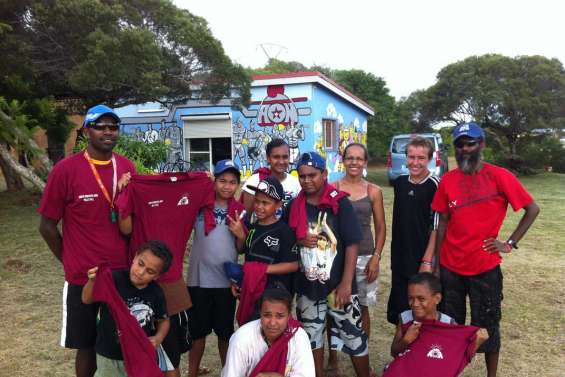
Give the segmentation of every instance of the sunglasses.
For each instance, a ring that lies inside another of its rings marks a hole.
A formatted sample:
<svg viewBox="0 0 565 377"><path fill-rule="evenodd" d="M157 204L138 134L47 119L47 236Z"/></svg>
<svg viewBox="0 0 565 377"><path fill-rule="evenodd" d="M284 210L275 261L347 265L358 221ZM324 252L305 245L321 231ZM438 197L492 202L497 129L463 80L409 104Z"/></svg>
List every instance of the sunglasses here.
<svg viewBox="0 0 565 377"><path fill-rule="evenodd" d="M475 140L477 139L473 140L466 140L468 141L463 140L459 140L454 143L454 145L457 149L461 149L466 146L467 147L473 147L479 144L479 140Z"/></svg>
<svg viewBox="0 0 565 377"><path fill-rule="evenodd" d="M116 132L120 130L120 126L119 124L111 123L92 123L88 125L88 128L93 129L97 131L103 131L107 129L112 132Z"/></svg>

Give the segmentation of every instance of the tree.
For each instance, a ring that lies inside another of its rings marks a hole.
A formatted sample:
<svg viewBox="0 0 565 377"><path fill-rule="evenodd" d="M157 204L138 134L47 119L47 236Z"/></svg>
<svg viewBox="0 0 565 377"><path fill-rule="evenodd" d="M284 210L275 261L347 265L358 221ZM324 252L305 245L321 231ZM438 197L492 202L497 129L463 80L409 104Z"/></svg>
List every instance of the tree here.
<svg viewBox="0 0 565 377"><path fill-rule="evenodd" d="M225 54L220 42L213 37L205 20L175 6L168 0L25 0L21 1L9 0L0 5L1 20L13 29L0 44L3 63L1 67L7 74L0 84L0 90L10 98L27 94L37 98L52 96L56 98L82 98L86 106L104 102L111 106L152 101L181 102L191 98L195 86L204 98L216 100L230 95L233 89L239 90L243 101L248 101L250 85L248 77L242 67L233 63Z"/></svg>
<svg viewBox="0 0 565 377"><path fill-rule="evenodd" d="M38 158L46 169L51 169L51 163L33 140L32 135L34 128L30 126L30 122L27 116L22 113L22 104L15 100L8 102L0 96L0 165L9 191L17 191L24 188L22 178L27 179L37 190L42 191L45 185L42 179L36 174L34 170L27 161L31 158ZM21 164L13 155L17 156L22 155L27 163Z"/></svg>
<svg viewBox="0 0 565 377"><path fill-rule="evenodd" d="M395 134L400 132L402 128L398 126L395 99L391 96L384 80L370 73L355 69L351 70L333 70L330 77L342 85L351 92L365 101L375 110L375 116L368 118L367 135L369 153L373 157L381 158L386 155L391 138Z"/></svg>
<svg viewBox="0 0 565 377"><path fill-rule="evenodd" d="M489 131L492 141L505 156L510 166L516 169L522 160L519 156L520 140L530 135L532 130L538 128L561 128L565 126L565 69L558 59L550 59L540 56L521 56L514 58L493 54L492 55L472 56L462 61L448 65L438 73L437 83L427 90L420 105L420 110L431 123L446 122L457 124L472 120L479 122Z"/></svg>
<svg viewBox="0 0 565 377"><path fill-rule="evenodd" d="M214 101L237 94L235 101L247 103L250 97L250 80L243 67L233 63L225 54L220 42L214 38L205 20L175 6L168 0L5 0L0 3L0 93L9 102L15 99L22 105L20 111L27 116L27 127L38 125L46 130L49 143L48 152L54 161L60 158L60 150L70 131L69 122L61 106L53 107L53 101L64 104L72 103L80 113L93 104L105 103L111 106L158 101L165 104L181 102L197 97ZM18 182L13 170L0 156L0 165L7 180ZM1 140L8 150L21 152L18 147ZM2 126L10 123L8 115Z"/></svg>

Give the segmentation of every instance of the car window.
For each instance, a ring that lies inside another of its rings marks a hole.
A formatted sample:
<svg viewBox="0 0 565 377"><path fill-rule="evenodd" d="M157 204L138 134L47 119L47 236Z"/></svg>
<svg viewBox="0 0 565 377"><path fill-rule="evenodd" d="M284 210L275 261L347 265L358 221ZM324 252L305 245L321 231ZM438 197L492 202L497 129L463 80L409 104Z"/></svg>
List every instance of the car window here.
<svg viewBox="0 0 565 377"><path fill-rule="evenodd" d="M395 138L392 143L392 147L391 149L392 153L405 153L407 144L408 144L411 138ZM436 149L436 145L435 141L433 137L427 137L427 139L431 141L432 145L434 146L434 150Z"/></svg>

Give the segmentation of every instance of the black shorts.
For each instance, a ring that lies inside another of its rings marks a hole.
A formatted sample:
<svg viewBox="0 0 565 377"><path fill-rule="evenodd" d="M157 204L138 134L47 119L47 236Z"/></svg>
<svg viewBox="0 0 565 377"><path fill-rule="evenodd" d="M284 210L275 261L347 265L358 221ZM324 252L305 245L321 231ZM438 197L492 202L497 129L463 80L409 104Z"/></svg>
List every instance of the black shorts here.
<svg viewBox="0 0 565 377"><path fill-rule="evenodd" d="M500 265L491 270L472 276L463 276L441 267L440 273L443 295L441 306L441 311L450 316L459 324L465 324L466 310L466 296L469 296L471 320L470 325L486 328L490 337L476 352L498 352L501 346L500 333L501 305L503 298L503 278Z"/></svg>
<svg viewBox="0 0 565 377"><path fill-rule="evenodd" d="M178 368L180 364L181 355L189 351L192 345L192 340L188 325L188 315L187 311L180 311L182 312L170 316L170 329L162 344L162 345L174 368Z"/></svg>
<svg viewBox="0 0 565 377"><path fill-rule="evenodd" d="M189 312L190 316L189 327L193 339L199 339L204 338L213 331L220 340L228 341L234 331L234 320L236 301L229 288L211 288L189 287L189 292L192 299L193 305Z"/></svg>
<svg viewBox="0 0 565 377"><path fill-rule="evenodd" d="M63 292L62 326L60 343L62 347L77 349L83 349L94 348L96 341L96 335L97 317L99 308L99 304L95 303L87 305L82 303L82 285L75 285L65 282Z"/></svg>

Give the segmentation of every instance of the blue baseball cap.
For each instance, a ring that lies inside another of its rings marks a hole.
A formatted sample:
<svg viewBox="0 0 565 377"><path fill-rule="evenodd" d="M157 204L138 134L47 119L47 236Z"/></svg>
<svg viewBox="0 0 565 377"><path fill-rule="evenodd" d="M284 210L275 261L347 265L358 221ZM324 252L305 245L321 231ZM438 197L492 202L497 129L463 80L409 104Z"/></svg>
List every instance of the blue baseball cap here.
<svg viewBox="0 0 565 377"><path fill-rule="evenodd" d="M471 138L485 140L485 135L483 130L477 123L473 122L461 124L456 126L452 133L453 141L454 142L459 138L463 136L467 136Z"/></svg>
<svg viewBox="0 0 565 377"><path fill-rule="evenodd" d="M301 155L299 160L297 164L297 169L304 165L308 166L313 167L322 171L326 170L326 162L324 158L319 154L315 152L306 152Z"/></svg>
<svg viewBox="0 0 565 377"><path fill-rule="evenodd" d="M229 159L224 159L226 160L222 160L218 161L214 167L214 176L218 177L217 176L229 170L231 170L235 173L239 180L240 176L240 169L238 165L236 163Z"/></svg>
<svg viewBox="0 0 565 377"><path fill-rule="evenodd" d="M121 120L119 116L115 113L113 109L107 106L103 105L98 105L90 108L87 112L83 123L83 127L87 127L93 123L94 123L101 117L107 115L113 117L119 124Z"/></svg>
<svg viewBox="0 0 565 377"><path fill-rule="evenodd" d="M229 280L241 287L243 278L243 270L242 265L229 261L223 264L225 274Z"/></svg>

